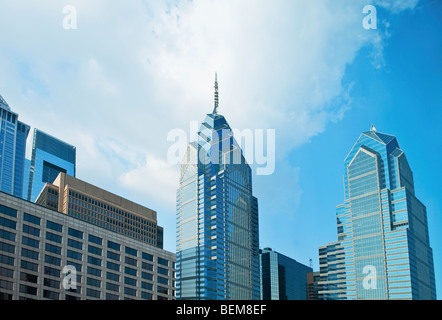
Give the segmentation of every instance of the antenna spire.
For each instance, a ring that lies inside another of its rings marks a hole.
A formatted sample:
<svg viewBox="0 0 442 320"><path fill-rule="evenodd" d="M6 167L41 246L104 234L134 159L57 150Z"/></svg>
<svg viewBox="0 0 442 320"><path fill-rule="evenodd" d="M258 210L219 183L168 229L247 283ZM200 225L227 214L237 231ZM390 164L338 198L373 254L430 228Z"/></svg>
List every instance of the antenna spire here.
<svg viewBox="0 0 442 320"><path fill-rule="evenodd" d="M215 79L214 90L215 88L214 97L214 108L213 113L216 114L218 113L219 101L218 83L217 78L217 72L215 72Z"/></svg>

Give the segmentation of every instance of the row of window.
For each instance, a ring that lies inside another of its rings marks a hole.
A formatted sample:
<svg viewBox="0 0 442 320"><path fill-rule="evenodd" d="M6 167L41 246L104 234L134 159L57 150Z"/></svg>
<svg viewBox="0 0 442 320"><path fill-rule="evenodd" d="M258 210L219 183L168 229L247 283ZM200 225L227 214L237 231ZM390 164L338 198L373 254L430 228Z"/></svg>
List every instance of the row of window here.
<svg viewBox="0 0 442 320"><path fill-rule="evenodd" d="M40 238L40 229L23 223L23 232ZM16 222L0 216L0 225L13 229L16 229ZM57 232L61 233L63 226L47 219L46 227ZM40 218L24 212L24 220L33 224L40 225ZM46 234L47 239L54 242L61 243L61 236L48 231ZM68 235L81 239L83 239L83 232L68 227ZM103 241L102 238L92 235L88 235L88 241L99 245L103 245ZM67 244L78 249L82 249L82 243L69 238ZM118 251L121 251L121 245L112 241L108 240L108 248ZM125 246L125 253L137 257L138 255L138 250ZM1 210L2 209L11 209L4 206L1 206L0 211L16 218L16 210L11 211L9 210ZM91 253L101 255L101 248L94 247L89 245L88 250ZM153 261L153 255L143 252L141 253L142 259ZM162 265L167 266L169 265L169 260L158 257L157 262Z"/></svg>

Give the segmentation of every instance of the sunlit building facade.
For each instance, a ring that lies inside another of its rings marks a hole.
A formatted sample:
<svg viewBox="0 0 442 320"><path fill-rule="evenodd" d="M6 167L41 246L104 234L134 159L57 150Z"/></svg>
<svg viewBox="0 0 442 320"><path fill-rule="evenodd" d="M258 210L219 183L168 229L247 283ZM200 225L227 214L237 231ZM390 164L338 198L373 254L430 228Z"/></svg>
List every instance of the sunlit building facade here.
<svg viewBox="0 0 442 320"><path fill-rule="evenodd" d="M219 300L260 299L259 247L258 228L258 207L257 200L252 193L252 179L251 168L246 162L242 153L225 118L218 113L218 84L215 80L215 107L212 113L207 115L199 130L196 141L189 144L181 166L180 186L177 192L177 299Z"/></svg>
<svg viewBox="0 0 442 320"><path fill-rule="evenodd" d="M336 210L338 241L319 247L321 295L326 299L436 299L436 295L433 256L429 238L426 208L418 199L415 194L413 175L404 153L400 148L396 137L378 132L373 126L370 131L362 133L345 160L344 185L344 203L338 206Z"/></svg>

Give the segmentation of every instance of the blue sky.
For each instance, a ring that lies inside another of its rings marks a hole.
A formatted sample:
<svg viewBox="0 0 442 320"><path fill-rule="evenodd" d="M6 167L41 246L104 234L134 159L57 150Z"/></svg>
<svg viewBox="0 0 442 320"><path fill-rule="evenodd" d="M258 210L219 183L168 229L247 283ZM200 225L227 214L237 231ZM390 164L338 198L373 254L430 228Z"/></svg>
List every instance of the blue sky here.
<svg viewBox="0 0 442 320"><path fill-rule="evenodd" d="M276 169L272 175L254 176L254 193L259 198L261 247L270 247L307 265L312 257L314 269L318 268L318 247L336 240L335 207L343 202L343 160L361 133L374 124L379 131L395 135L406 154L414 175L416 195L427 207L431 245L434 255L438 296L442 290L442 240L437 234L442 227L440 173L442 78L441 2L432 0L324 1L263 0L141 1L72 0L10 1L0 0L0 93L23 122L77 146L77 177L154 209L158 212L159 224L165 228L165 249L175 251L175 192L178 185L179 166L167 162L168 133L175 129L189 130L191 120L201 122L213 108L213 79L217 70L220 89L220 111L234 129L276 129ZM372 3L377 9L377 30L364 30L362 7ZM77 29L63 29L64 5L74 5L77 16Z"/></svg>

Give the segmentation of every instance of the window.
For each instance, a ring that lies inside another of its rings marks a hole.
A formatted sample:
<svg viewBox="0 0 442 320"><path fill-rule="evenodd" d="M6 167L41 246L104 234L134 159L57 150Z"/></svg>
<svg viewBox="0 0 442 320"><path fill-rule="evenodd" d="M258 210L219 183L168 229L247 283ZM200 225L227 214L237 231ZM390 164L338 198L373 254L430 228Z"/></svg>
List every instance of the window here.
<svg viewBox="0 0 442 320"><path fill-rule="evenodd" d="M44 286L45 286L58 289L60 288L60 281L55 280L47 278L44 278Z"/></svg>
<svg viewBox="0 0 442 320"><path fill-rule="evenodd" d="M132 268L126 267L125 268L125 273L131 275L136 276L137 274L137 270Z"/></svg>
<svg viewBox="0 0 442 320"><path fill-rule="evenodd" d="M168 266L168 260L158 257L158 263L165 266Z"/></svg>
<svg viewBox="0 0 442 320"><path fill-rule="evenodd" d="M125 263L129 265L136 266L137 266L137 260L126 256L125 259Z"/></svg>
<svg viewBox="0 0 442 320"><path fill-rule="evenodd" d="M23 232L27 233L31 235L39 237L40 235L40 230L37 228L26 225L23 225Z"/></svg>
<svg viewBox="0 0 442 320"><path fill-rule="evenodd" d="M60 266L61 264L61 260L60 258L52 257L54 256L45 255L45 262L53 265Z"/></svg>
<svg viewBox="0 0 442 320"><path fill-rule="evenodd" d="M60 277L60 270L47 266L45 266L44 270L44 274L47 275L53 276L56 277Z"/></svg>
<svg viewBox="0 0 442 320"><path fill-rule="evenodd" d="M21 272L20 275L20 280L33 283L37 283L38 279L38 276L30 274L23 272Z"/></svg>
<svg viewBox="0 0 442 320"><path fill-rule="evenodd" d="M109 281L110 280L114 281L119 282L119 276L118 274L110 273L112 272L108 272L106 273L106 277Z"/></svg>
<svg viewBox="0 0 442 320"><path fill-rule="evenodd" d="M118 251L120 251L120 244L114 243L116 242L108 241L108 248Z"/></svg>
<svg viewBox="0 0 442 320"><path fill-rule="evenodd" d="M95 290L88 288L87 288L86 292L87 296L95 298L100 298L100 291Z"/></svg>
<svg viewBox="0 0 442 320"><path fill-rule="evenodd" d="M69 228L68 230L68 234L74 237L81 239L83 239L83 232L75 229Z"/></svg>
<svg viewBox="0 0 442 320"><path fill-rule="evenodd" d="M14 264L14 258L0 254L0 265L3 265L4 264L13 266Z"/></svg>
<svg viewBox="0 0 442 320"><path fill-rule="evenodd" d="M37 293L37 288L35 287L33 287L21 284L20 287L20 292L23 293L32 295L36 295Z"/></svg>
<svg viewBox="0 0 442 320"><path fill-rule="evenodd" d="M38 260L39 253L35 251L30 250L25 248L22 248L22 252L21 253L22 257L30 258L31 259Z"/></svg>
<svg viewBox="0 0 442 320"><path fill-rule="evenodd" d="M88 266L87 269L87 273L91 275L98 276L96 277L101 277L101 271L102 270L98 269Z"/></svg>
<svg viewBox="0 0 442 320"><path fill-rule="evenodd" d="M38 271L38 264L34 263L24 260L22 260L21 263L21 268L32 271Z"/></svg>
<svg viewBox="0 0 442 320"><path fill-rule="evenodd" d="M94 246L89 245L88 248L88 252L91 253L98 255L100 255L100 257L102 253L102 249L99 248Z"/></svg>
<svg viewBox="0 0 442 320"><path fill-rule="evenodd" d="M131 296L136 296L136 290L131 288L125 287L124 289L124 293Z"/></svg>
<svg viewBox="0 0 442 320"><path fill-rule="evenodd" d="M0 230L0 238L7 239L5 240L15 241L15 234L5 230Z"/></svg>
<svg viewBox="0 0 442 320"><path fill-rule="evenodd" d="M54 300L58 300L59 299L59 295L58 293L47 290L43 290L43 297Z"/></svg>
<svg viewBox="0 0 442 320"><path fill-rule="evenodd" d="M119 272L120 270L120 266L117 264L111 262L107 262L107 268L112 270L117 271Z"/></svg>
<svg viewBox="0 0 442 320"><path fill-rule="evenodd" d="M46 251L59 255L61 254L61 247L57 246L47 243L46 242L45 247Z"/></svg>
<svg viewBox="0 0 442 320"><path fill-rule="evenodd" d="M152 291L153 289L153 285L149 283L143 282L142 281L141 287L144 289Z"/></svg>
<svg viewBox="0 0 442 320"><path fill-rule="evenodd" d="M153 271L153 265L149 263L143 262L142 263L142 268L148 271Z"/></svg>
<svg viewBox="0 0 442 320"><path fill-rule="evenodd" d="M46 233L46 239L54 242L61 243L62 241L62 237L58 235L52 233L48 231Z"/></svg>
<svg viewBox="0 0 442 320"><path fill-rule="evenodd" d="M98 237L91 235L89 235L88 238L89 242L92 242L96 244L102 245L102 239Z"/></svg>
<svg viewBox="0 0 442 320"><path fill-rule="evenodd" d="M81 253L71 250L68 249L67 252L67 257L78 260L80 260L81 262L82 258L82 253Z"/></svg>
<svg viewBox="0 0 442 320"><path fill-rule="evenodd" d="M58 232L62 232L62 225L58 224L48 220L46 226L48 228Z"/></svg>
<svg viewBox="0 0 442 320"><path fill-rule="evenodd" d="M68 239L68 246L81 250L82 250L82 243L78 241L72 239Z"/></svg>
<svg viewBox="0 0 442 320"><path fill-rule="evenodd" d="M96 279L90 278L88 276L87 281L87 285L88 285L100 288L101 286L101 281Z"/></svg>
<svg viewBox="0 0 442 320"><path fill-rule="evenodd" d="M109 251L107 253L107 257L110 259L118 261L120 261L120 255L116 253Z"/></svg>
<svg viewBox="0 0 442 320"><path fill-rule="evenodd" d="M142 277L143 279L153 281L153 275L145 272L142 272Z"/></svg>
<svg viewBox="0 0 442 320"><path fill-rule="evenodd" d="M153 261L153 255L142 252L142 258L149 261Z"/></svg>
<svg viewBox="0 0 442 320"><path fill-rule="evenodd" d="M0 225L3 226L13 229L16 229L16 222L2 217L0 217Z"/></svg>
<svg viewBox="0 0 442 320"><path fill-rule="evenodd" d="M125 284L133 286L137 286L137 280L132 278L126 277L124 279Z"/></svg>
<svg viewBox="0 0 442 320"><path fill-rule="evenodd" d="M29 214L28 213L24 213L24 220L31 223L38 225L40 225L40 218Z"/></svg>
<svg viewBox="0 0 442 320"><path fill-rule="evenodd" d="M119 292L119 285L111 283L106 283L106 289L110 291L117 292Z"/></svg>
<svg viewBox="0 0 442 320"><path fill-rule="evenodd" d="M15 251L15 246L13 245L1 242L0 243L0 251L11 253L14 253Z"/></svg>
<svg viewBox="0 0 442 320"><path fill-rule="evenodd" d="M159 274L166 275L168 275L169 274L168 269L162 268L163 267L158 267L157 269Z"/></svg>
<svg viewBox="0 0 442 320"><path fill-rule="evenodd" d="M95 264L93 265L101 266L101 259L90 256L88 256L88 263Z"/></svg>
<svg viewBox="0 0 442 320"><path fill-rule="evenodd" d="M125 250L126 253L134 256L137 256L137 250L133 249L129 247L126 247Z"/></svg>
<svg viewBox="0 0 442 320"><path fill-rule="evenodd" d="M7 207L3 205L0 205L0 213L2 213L6 215L8 215L15 218L17 217L17 210Z"/></svg>

